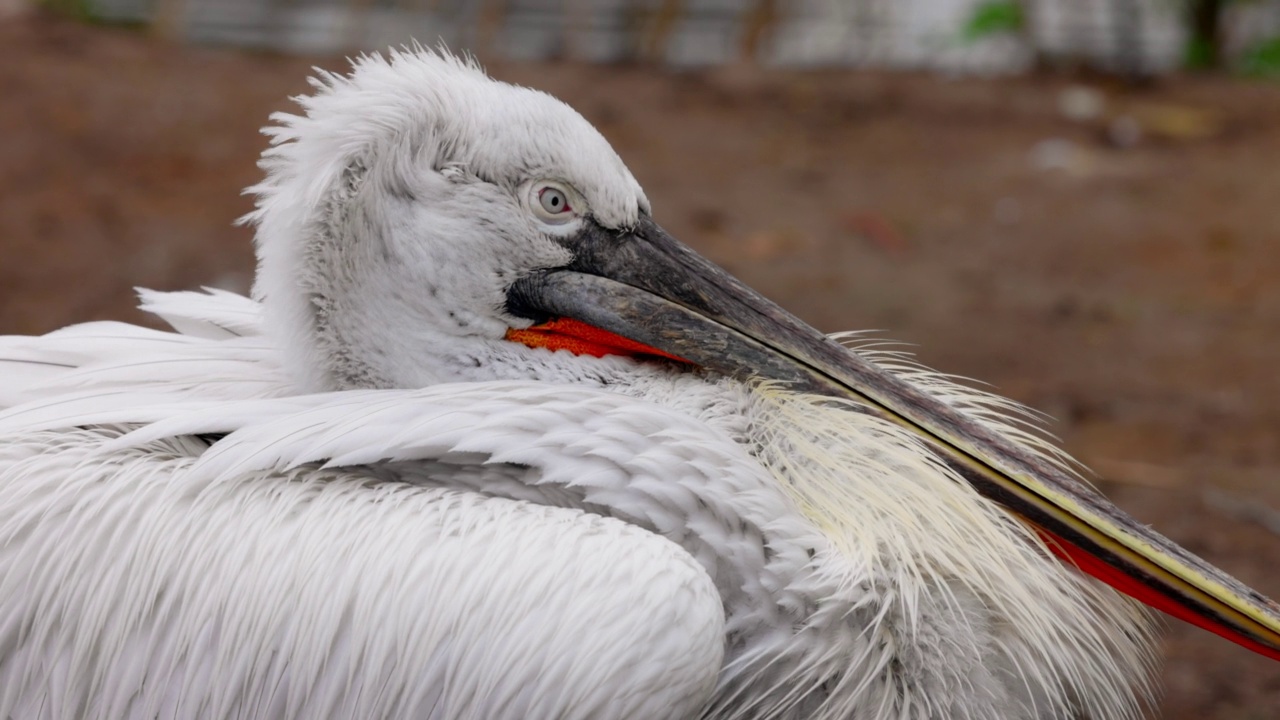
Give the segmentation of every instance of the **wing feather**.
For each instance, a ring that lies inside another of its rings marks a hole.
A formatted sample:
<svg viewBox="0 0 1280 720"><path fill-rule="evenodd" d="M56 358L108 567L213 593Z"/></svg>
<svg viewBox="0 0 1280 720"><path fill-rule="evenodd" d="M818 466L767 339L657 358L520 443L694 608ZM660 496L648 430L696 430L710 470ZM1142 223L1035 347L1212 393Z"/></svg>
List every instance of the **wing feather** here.
<svg viewBox="0 0 1280 720"><path fill-rule="evenodd" d="M710 697L723 654L723 610L706 571L679 547L640 528L592 514L440 488L381 482L369 472L308 469L279 473L252 473L216 480L191 471L193 448L164 441L110 454L112 462L101 462L102 449L119 431L99 428L8 435L0 445L0 474L6 489L0 518L0 717L114 719L262 717L281 718L587 718L690 717Z"/></svg>
<svg viewBox="0 0 1280 720"><path fill-rule="evenodd" d="M160 292L139 288L138 293L141 301L140 308L163 319L180 334L213 340L222 340L236 337L257 336L262 335L262 312L260 303L235 293L205 287L204 292L181 291L177 292Z"/></svg>
<svg viewBox="0 0 1280 720"><path fill-rule="evenodd" d="M12 336L0 337L0 409L73 392L125 388L137 393L171 393L222 399L242 399L279 396L297 391L281 368L277 349L261 335L261 311L256 301L223 291L164 293L143 290L143 309L157 313L180 332L168 332L116 322L94 322L71 326L39 337Z"/></svg>

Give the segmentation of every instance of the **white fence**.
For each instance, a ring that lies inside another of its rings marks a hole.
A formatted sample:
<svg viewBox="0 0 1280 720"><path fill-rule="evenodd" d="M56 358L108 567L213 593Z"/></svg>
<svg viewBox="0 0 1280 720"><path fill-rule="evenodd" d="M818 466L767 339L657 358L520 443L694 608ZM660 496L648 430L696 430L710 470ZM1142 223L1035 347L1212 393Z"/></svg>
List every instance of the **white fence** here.
<svg viewBox="0 0 1280 720"><path fill-rule="evenodd" d="M1159 73L1179 66L1186 41L1180 0L1021 0L1022 31L967 38L964 29L978 6L991 0L90 0L96 14L105 19L165 22L171 31L192 41L235 44L291 52L327 52L382 48L415 40L521 59L564 57L595 61L646 58L684 67L749 60L779 66L869 66L971 73L1011 73L1025 70L1038 59L1082 63L1126 72ZM1259 39L1280 35L1280 0L1255 0L1233 4L1225 22L1227 50L1239 51Z"/></svg>

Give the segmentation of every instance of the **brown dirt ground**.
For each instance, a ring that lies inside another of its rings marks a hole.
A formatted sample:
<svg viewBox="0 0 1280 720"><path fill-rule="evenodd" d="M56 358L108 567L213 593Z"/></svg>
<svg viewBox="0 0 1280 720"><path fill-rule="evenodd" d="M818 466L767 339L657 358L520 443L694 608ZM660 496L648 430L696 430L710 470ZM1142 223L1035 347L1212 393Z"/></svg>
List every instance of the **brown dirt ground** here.
<svg viewBox="0 0 1280 720"><path fill-rule="evenodd" d="M1000 391L1051 414L1068 450L1101 473L1103 489L1135 515L1275 598L1280 595L1280 87L1209 78L1174 78L1140 90L1104 86L1112 105L1151 119L1148 137L1128 150L1108 146L1099 123L1070 123L1056 109L1066 79L952 80L926 76L833 72L803 74L736 69L680 74L633 67L491 64L497 76L548 90L575 105L609 137L651 195L657 217L668 229L822 329L880 328L890 337L916 344L925 363L990 382ZM90 318L142 319L132 308L132 286L177 289L210 283L245 290L252 271L250 232L229 222L250 208L238 190L256 180L255 157L265 144L257 129L288 95L302 92L310 64L342 68L341 58L301 59L163 44L129 30L88 28L39 16L0 24L0 333L37 333ZM1280 666L1176 621L1167 632L1162 718L1280 718ZM1036 144L1050 137L1069 141L1058 169L1038 169L1032 161Z"/></svg>

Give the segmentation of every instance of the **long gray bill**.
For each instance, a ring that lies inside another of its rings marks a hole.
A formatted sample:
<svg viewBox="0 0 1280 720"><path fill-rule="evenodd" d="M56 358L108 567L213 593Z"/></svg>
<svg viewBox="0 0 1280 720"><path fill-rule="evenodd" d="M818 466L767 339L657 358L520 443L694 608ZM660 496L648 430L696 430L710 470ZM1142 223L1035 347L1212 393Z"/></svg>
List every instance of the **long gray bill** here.
<svg viewBox="0 0 1280 720"><path fill-rule="evenodd" d="M1087 485L1007 439L834 342L675 240L646 216L636 229L619 234L595 226L565 244L576 257L568 267L541 271L518 280L508 291L508 309L530 319L572 318L735 378L765 378L788 383L798 390L854 400L868 411L914 432L953 469L979 491L1049 535L1049 546L1077 566L1141 601L1280 661L1280 606L1130 517Z"/></svg>

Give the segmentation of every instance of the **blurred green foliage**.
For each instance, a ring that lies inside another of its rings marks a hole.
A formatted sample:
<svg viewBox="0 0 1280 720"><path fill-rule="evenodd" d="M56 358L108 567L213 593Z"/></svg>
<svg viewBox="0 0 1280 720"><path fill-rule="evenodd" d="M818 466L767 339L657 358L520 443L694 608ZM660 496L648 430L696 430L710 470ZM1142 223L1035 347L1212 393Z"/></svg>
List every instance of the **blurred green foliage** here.
<svg viewBox="0 0 1280 720"><path fill-rule="evenodd" d="M962 29L961 34L966 41L973 41L996 34L1020 32L1024 25L1024 18L1021 6L1018 2L996 0L978 5Z"/></svg>
<svg viewBox="0 0 1280 720"><path fill-rule="evenodd" d="M1241 58L1240 68L1243 73L1253 76L1275 78L1280 78L1280 37L1274 37L1251 47Z"/></svg>
<svg viewBox="0 0 1280 720"><path fill-rule="evenodd" d="M1206 38L1200 37L1191 37L1186 43L1183 54L1183 64L1187 69L1196 70L1205 70L1213 68L1216 62L1216 52L1212 42Z"/></svg>
<svg viewBox="0 0 1280 720"><path fill-rule="evenodd" d="M38 0L39 5L52 11L82 21L92 21L95 17L92 0Z"/></svg>

